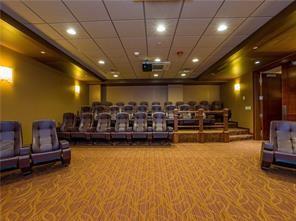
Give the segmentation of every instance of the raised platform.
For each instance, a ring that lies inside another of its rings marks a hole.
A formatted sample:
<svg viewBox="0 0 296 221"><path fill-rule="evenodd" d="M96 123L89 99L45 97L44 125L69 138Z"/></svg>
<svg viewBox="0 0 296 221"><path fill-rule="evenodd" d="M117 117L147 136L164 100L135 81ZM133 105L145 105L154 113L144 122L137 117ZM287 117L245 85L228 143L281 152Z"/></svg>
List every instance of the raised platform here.
<svg viewBox="0 0 296 221"><path fill-rule="evenodd" d="M245 140L252 139L254 135L250 134L249 129L244 128L240 128L236 127L238 128L231 128L226 132L223 131L223 129L204 129L201 133L197 130L178 130L178 131L174 133L174 143L195 142L201 142L199 143L208 142L227 142L239 140Z"/></svg>

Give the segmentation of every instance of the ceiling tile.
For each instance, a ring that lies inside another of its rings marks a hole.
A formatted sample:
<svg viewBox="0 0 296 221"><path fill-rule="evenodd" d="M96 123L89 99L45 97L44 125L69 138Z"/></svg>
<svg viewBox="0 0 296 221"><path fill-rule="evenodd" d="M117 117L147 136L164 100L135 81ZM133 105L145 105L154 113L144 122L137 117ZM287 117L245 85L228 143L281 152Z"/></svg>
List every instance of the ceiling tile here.
<svg viewBox="0 0 296 221"><path fill-rule="evenodd" d="M79 21L84 21L103 20L109 20L109 17L107 12L102 2L103 1L98 0L84 1L80 1L66 0L65 3L68 7L73 13Z"/></svg>
<svg viewBox="0 0 296 221"><path fill-rule="evenodd" d="M164 19L162 20L148 20L146 21L147 25L147 32L148 36L159 36L172 35L174 34L177 22L177 19ZM156 31L156 27L160 24L162 24L166 27L166 31L160 33Z"/></svg>
<svg viewBox="0 0 296 221"><path fill-rule="evenodd" d="M74 22L76 21L69 11L64 5L62 2L58 1L24 1L24 3L48 23L63 22Z"/></svg>
<svg viewBox="0 0 296 221"><path fill-rule="evenodd" d="M206 18L202 18L198 19L180 19L178 25L176 33L176 35L182 36L185 35L201 35L204 31L211 20L212 19Z"/></svg>
<svg viewBox="0 0 296 221"><path fill-rule="evenodd" d="M144 38L121 38L121 40L123 44L125 49L141 49L145 48L146 50L146 39Z"/></svg>
<svg viewBox="0 0 296 221"><path fill-rule="evenodd" d="M251 15L254 16L273 16L277 15L280 11L287 7L287 6L293 2L295 1L291 0L281 0L277 1L273 0L267 0Z"/></svg>
<svg viewBox="0 0 296 221"><path fill-rule="evenodd" d="M223 3L223 0L217 0L213 1L207 0L209 1L190 0L186 0L184 4L181 16L181 18L196 18L209 17L213 17L222 3Z"/></svg>
<svg viewBox="0 0 296 221"><path fill-rule="evenodd" d="M102 38L117 37L117 35L111 21L95 21L91 22L83 22L81 23L85 28L90 35L94 38Z"/></svg>
<svg viewBox="0 0 296 221"><path fill-rule="evenodd" d="M95 39L95 40L104 51L115 49L121 49L122 47L121 43L119 39L120 38L102 38L98 39Z"/></svg>
<svg viewBox="0 0 296 221"><path fill-rule="evenodd" d="M130 20L126 21L114 21L114 24L117 31L120 37L145 37L145 29L144 20Z"/></svg>
<svg viewBox="0 0 296 221"><path fill-rule="evenodd" d="M94 43L92 39L73 39L69 41L71 42L71 43L81 50L90 51L98 49L97 45Z"/></svg>
<svg viewBox="0 0 296 221"><path fill-rule="evenodd" d="M249 0L242 0L236 1L230 0L226 0L223 4L221 8L219 10L216 16L217 17L247 17L264 1L262 0L251 1Z"/></svg>
<svg viewBox="0 0 296 221"><path fill-rule="evenodd" d="M203 36L198 43L197 47L213 48L218 46L225 38L225 36L220 36L214 35L216 36Z"/></svg>
<svg viewBox="0 0 296 221"><path fill-rule="evenodd" d="M50 38L54 40L63 39L64 39L62 35L61 35L54 29L50 26L47 24L34 24L33 26L43 33Z"/></svg>
<svg viewBox="0 0 296 221"><path fill-rule="evenodd" d="M172 47L170 53L169 57L169 61L173 63L184 63L184 62L191 51L192 48L176 48ZM184 53L181 55L177 54L177 52L179 52L181 51Z"/></svg>
<svg viewBox="0 0 296 221"><path fill-rule="evenodd" d="M15 13L27 22L30 23L44 23L44 21L37 15L25 5L21 2L20 1L16 1L6 0L7 1L2 1L0 4L2 3L3 5L1 6L3 10L8 12L8 9L10 13L12 11Z"/></svg>
<svg viewBox="0 0 296 221"><path fill-rule="evenodd" d="M206 32L205 31L205 35L216 35L220 36L224 35L226 36L230 34L244 21L244 18L215 18L211 23L208 28ZM218 32L217 29L220 24L225 24L229 27L228 28L226 31L222 32Z"/></svg>
<svg viewBox="0 0 296 221"><path fill-rule="evenodd" d="M148 51L151 48L168 48L170 47L172 42L173 36L149 36L148 39Z"/></svg>
<svg viewBox="0 0 296 221"><path fill-rule="evenodd" d="M173 47L181 48L184 47L190 48L194 47L200 37L201 36L175 36L173 44L172 48Z"/></svg>
<svg viewBox="0 0 296 221"><path fill-rule="evenodd" d="M209 44L210 46L208 47L203 47L203 46L199 44L196 48L195 47L191 54L191 58L196 57L200 60L202 61L204 59L212 53L215 49L215 47L211 47L211 45Z"/></svg>
<svg viewBox="0 0 296 221"><path fill-rule="evenodd" d="M182 2L183 1L167 1L163 2L145 2L145 10L146 18L149 19L168 18L178 18L180 13Z"/></svg>
<svg viewBox="0 0 296 221"><path fill-rule="evenodd" d="M128 56L131 61L142 61L146 59L147 55L146 48L142 48L144 49L138 49L136 50L141 53L140 54L139 56L135 56L134 54L135 50L131 49L127 49L126 51Z"/></svg>
<svg viewBox="0 0 296 221"><path fill-rule="evenodd" d="M154 58L159 57L162 61L163 59L163 61L167 59L168 54L169 50L169 48L149 48L148 55L149 57Z"/></svg>
<svg viewBox="0 0 296 221"><path fill-rule="evenodd" d="M233 48L235 47L248 37L248 35L234 35L230 36L223 44L222 47Z"/></svg>
<svg viewBox="0 0 296 221"><path fill-rule="evenodd" d="M79 23L54 23L49 25L53 28L67 39L72 39L85 38L89 38L89 36L80 25ZM66 30L69 28L74 28L76 30L77 34L75 35L69 35Z"/></svg>
<svg viewBox="0 0 296 221"><path fill-rule="evenodd" d="M248 17L243 23L234 33L236 35L250 35L263 25L272 18L270 17Z"/></svg>
<svg viewBox="0 0 296 221"><path fill-rule="evenodd" d="M104 1L112 19L113 20L135 19L144 19L143 7L143 3L141 2L137 2L130 0L121 1L107 0L106 2L106 0Z"/></svg>

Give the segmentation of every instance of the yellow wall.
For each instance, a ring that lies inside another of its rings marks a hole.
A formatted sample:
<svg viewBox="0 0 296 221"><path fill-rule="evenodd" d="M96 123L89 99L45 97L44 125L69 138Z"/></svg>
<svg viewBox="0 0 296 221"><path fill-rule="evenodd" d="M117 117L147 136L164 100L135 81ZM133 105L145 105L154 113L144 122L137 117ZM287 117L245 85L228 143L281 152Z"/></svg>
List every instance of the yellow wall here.
<svg viewBox="0 0 296 221"><path fill-rule="evenodd" d="M220 86L216 85L184 85L183 88L183 93L184 101L186 102L191 101L195 101L199 102L203 100L209 101L210 102L215 101L219 101L220 99Z"/></svg>
<svg viewBox="0 0 296 221"><path fill-rule="evenodd" d="M99 101L101 101L101 85L89 85L89 104L92 104L92 102Z"/></svg>
<svg viewBox="0 0 296 221"><path fill-rule="evenodd" d="M170 101L174 103L178 102L179 101L183 101L184 97L183 99L183 85L178 85L178 84L176 85L168 85L168 92L167 90L168 96L168 101Z"/></svg>
<svg viewBox="0 0 296 221"><path fill-rule="evenodd" d="M224 103L224 106L230 108L232 113L232 120L237 121L241 127L249 128L252 133L253 131L253 90L252 73L248 73L232 81L221 86L221 99ZM234 91L234 83L240 83L240 91ZM246 107L251 107L251 110L246 110Z"/></svg>
<svg viewBox="0 0 296 221"><path fill-rule="evenodd" d="M31 133L32 121L40 119L53 119L59 122L62 122L62 116L64 112L75 112L80 109L81 104L82 105L88 104L88 86L80 83L81 87L79 96L75 94L74 91L75 80L66 76L66 75L51 68L35 60L5 48L1 47L0 66L8 66L13 68L13 82L12 84L0 82L0 101L1 107L0 112L1 120L16 120L22 123L24 141L25 145L31 143Z"/></svg>

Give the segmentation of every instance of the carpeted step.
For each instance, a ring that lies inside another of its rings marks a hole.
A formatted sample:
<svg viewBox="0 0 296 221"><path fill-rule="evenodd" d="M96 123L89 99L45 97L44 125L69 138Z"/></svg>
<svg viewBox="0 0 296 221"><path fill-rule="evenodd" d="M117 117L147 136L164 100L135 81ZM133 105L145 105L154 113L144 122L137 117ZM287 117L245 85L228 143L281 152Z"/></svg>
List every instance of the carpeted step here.
<svg viewBox="0 0 296 221"><path fill-rule="evenodd" d="M249 129L245 128L238 128L234 130L230 130L229 133L231 135L239 135L246 134L250 134Z"/></svg>
<svg viewBox="0 0 296 221"><path fill-rule="evenodd" d="M237 135L230 135L229 137L230 141L236 141L245 140L249 140L253 139L253 135L251 134L241 134Z"/></svg>

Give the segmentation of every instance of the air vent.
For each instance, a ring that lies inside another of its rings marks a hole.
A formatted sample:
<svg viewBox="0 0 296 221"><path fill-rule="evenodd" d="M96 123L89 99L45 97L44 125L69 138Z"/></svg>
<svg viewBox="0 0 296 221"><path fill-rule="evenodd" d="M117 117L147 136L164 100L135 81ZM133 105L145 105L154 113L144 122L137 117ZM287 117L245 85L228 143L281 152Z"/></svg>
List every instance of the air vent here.
<svg viewBox="0 0 296 221"><path fill-rule="evenodd" d="M150 62L144 61L142 67L144 72L158 72L165 71L169 69L170 62Z"/></svg>

